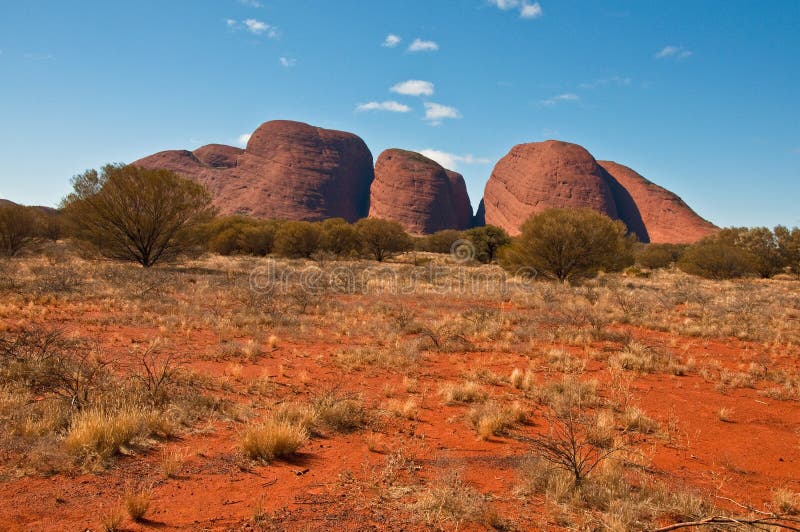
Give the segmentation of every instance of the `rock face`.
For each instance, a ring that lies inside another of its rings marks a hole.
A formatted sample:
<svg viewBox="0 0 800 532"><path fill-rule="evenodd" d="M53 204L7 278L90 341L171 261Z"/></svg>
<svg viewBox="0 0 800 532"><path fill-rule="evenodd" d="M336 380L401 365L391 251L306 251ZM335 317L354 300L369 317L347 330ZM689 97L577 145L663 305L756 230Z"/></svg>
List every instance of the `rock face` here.
<svg viewBox="0 0 800 532"><path fill-rule="evenodd" d="M427 234L446 229L465 229L471 227L472 209L463 178L460 174L448 171L434 161L416 152L394 149L389 149L380 154L375 167L375 179L372 185L369 216L391 220L399 222L408 233Z"/></svg>
<svg viewBox="0 0 800 532"><path fill-rule="evenodd" d="M141 167L169 169L206 186L210 191L221 214L245 214L261 218L317 221L329 218L340 217L352 222L367 215L369 206L369 190L374 177L372 155L363 140L350 133L328 130L292 121L271 121L260 126L252 135L245 150L229 146L213 144L202 147L192 152L183 150L161 152L132 163Z"/></svg>
<svg viewBox="0 0 800 532"><path fill-rule="evenodd" d="M625 191L636 209L650 241L656 243L681 243L694 242L715 232L718 228L698 215L677 195L651 182L630 168L611 161L597 161ZM622 218L626 220L623 213Z"/></svg>
<svg viewBox="0 0 800 532"><path fill-rule="evenodd" d="M616 204L606 178L606 173L584 147L556 140L543 142L517 145L497 163L486 186L484 195L485 223L505 228L512 235L518 234L521 224L534 213L550 208L590 208L617 219Z"/></svg>
<svg viewBox="0 0 800 532"><path fill-rule="evenodd" d="M495 167L486 187L484 197L484 223L502 227L512 235L519 234L519 228L528 217L549 208L591 208L612 218L622 220L641 242L693 242L712 232L717 228L698 216L677 196L651 183L631 170L615 163L598 163L587 150L578 145L559 141L546 141L515 146Z"/></svg>

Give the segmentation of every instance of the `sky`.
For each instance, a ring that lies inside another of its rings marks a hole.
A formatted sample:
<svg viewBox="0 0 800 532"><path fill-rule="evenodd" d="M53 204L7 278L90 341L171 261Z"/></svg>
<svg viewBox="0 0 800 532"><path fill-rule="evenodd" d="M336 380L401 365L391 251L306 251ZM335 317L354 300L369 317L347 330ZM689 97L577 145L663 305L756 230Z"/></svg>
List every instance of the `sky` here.
<svg viewBox="0 0 800 532"><path fill-rule="evenodd" d="M582 144L598 159L616 160L679 195L702 216L721 226L800 225L800 0L726 1L413 0L0 0L0 197L27 204L55 205L69 192L71 176L109 162L129 162L164 149L193 149L208 143L240 144L264 121L283 118L353 132L364 139L376 159L384 148L419 150L464 175L475 209L495 163L516 144L554 139Z"/></svg>

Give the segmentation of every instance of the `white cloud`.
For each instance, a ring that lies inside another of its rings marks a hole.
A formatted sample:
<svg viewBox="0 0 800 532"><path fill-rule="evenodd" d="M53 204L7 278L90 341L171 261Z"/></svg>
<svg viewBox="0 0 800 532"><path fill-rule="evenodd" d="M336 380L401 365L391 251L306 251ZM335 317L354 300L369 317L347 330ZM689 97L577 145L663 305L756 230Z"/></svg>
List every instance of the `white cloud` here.
<svg viewBox="0 0 800 532"><path fill-rule="evenodd" d="M541 105L548 106L553 106L560 102L580 101L580 97L573 93L566 93L557 95L548 99L542 100L540 102Z"/></svg>
<svg viewBox="0 0 800 532"><path fill-rule="evenodd" d="M398 36L394 34L388 34L382 44L383 47L392 48L396 47L400 43L402 39Z"/></svg>
<svg viewBox="0 0 800 532"><path fill-rule="evenodd" d="M390 101L378 102L374 101L358 105L356 111L360 112L371 111L385 111L399 113L406 113L412 110L410 107L395 101Z"/></svg>
<svg viewBox="0 0 800 532"><path fill-rule="evenodd" d="M262 21L255 19L244 19L244 24L249 32L257 35L266 34L270 38L276 39L278 36L277 28L276 28Z"/></svg>
<svg viewBox="0 0 800 532"><path fill-rule="evenodd" d="M226 22L227 26L231 27L235 27L237 25L237 21L234 19L226 19Z"/></svg>
<svg viewBox="0 0 800 532"><path fill-rule="evenodd" d="M257 8L261 8L264 6L263 5L260 1L256 0L239 0L239 3L248 7Z"/></svg>
<svg viewBox="0 0 800 532"><path fill-rule="evenodd" d="M426 149L419 152L424 156L435 161L445 168L452 170L457 170L459 164L464 164L468 165L477 164L491 164L490 160L486 158L476 157L470 154L460 155L455 154L433 149Z"/></svg>
<svg viewBox="0 0 800 532"><path fill-rule="evenodd" d="M611 77L598 79L588 82L580 84L581 89L593 89L612 85L615 86L628 86L632 84L632 79L628 77L613 76Z"/></svg>
<svg viewBox="0 0 800 532"><path fill-rule="evenodd" d="M418 38L411 43L407 51L414 52L424 52L435 51L439 50L439 45L434 41L425 41Z"/></svg>
<svg viewBox="0 0 800 532"><path fill-rule="evenodd" d="M543 14L542 6L537 2L531 3L527 0L489 0L490 4L495 6L504 11L515 9L518 9L521 18L530 19L540 18Z"/></svg>
<svg viewBox="0 0 800 532"><path fill-rule="evenodd" d="M543 15L543 11L539 3L534 1L533 5L523 1L520 10L520 14L521 18L530 19L538 18Z"/></svg>
<svg viewBox="0 0 800 532"><path fill-rule="evenodd" d="M677 59L682 59L690 57L694 53L682 46L667 45L655 54L655 58L660 59L672 58Z"/></svg>
<svg viewBox="0 0 800 532"><path fill-rule="evenodd" d="M248 133L247 134L243 134L238 137L237 141L238 145L245 148L250 139L252 135Z"/></svg>
<svg viewBox="0 0 800 532"><path fill-rule="evenodd" d="M453 107L431 102L424 102L425 110L426 110L424 119L430 122L431 125L436 126L440 125L443 119L457 119L462 117L459 111Z"/></svg>
<svg viewBox="0 0 800 532"><path fill-rule="evenodd" d="M296 59L292 58L285 57L281 57L280 56L279 61L281 65L282 66L286 68L294 67L297 63Z"/></svg>
<svg viewBox="0 0 800 532"><path fill-rule="evenodd" d="M434 93L434 84L428 81L418 80L409 80L398 83L389 89L390 91L399 94L411 96L432 96Z"/></svg>

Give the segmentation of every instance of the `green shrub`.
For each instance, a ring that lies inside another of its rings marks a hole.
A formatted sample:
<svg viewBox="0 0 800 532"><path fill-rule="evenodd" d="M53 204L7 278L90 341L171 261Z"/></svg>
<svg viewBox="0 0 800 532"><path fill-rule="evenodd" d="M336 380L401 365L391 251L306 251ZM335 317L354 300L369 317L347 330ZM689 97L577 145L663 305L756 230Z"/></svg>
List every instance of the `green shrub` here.
<svg viewBox="0 0 800 532"><path fill-rule="evenodd" d="M361 239L363 252L380 262L394 255L410 250L412 246L412 240L399 223L392 221L375 218L367 218L359 220L354 226Z"/></svg>
<svg viewBox="0 0 800 532"><path fill-rule="evenodd" d="M0 205L0 254L4 254L10 256L14 256L18 254L33 241L38 232L38 220L36 215L31 208L9 203L8 205Z"/></svg>
<svg viewBox="0 0 800 532"><path fill-rule="evenodd" d="M501 263L509 270L533 269L540 275L562 281L594 276L599 270L618 271L633 264L632 247L634 240L626 235L627 229L622 222L613 220L590 209L549 209L528 219L521 228L521 234L501 253Z"/></svg>
<svg viewBox="0 0 800 532"><path fill-rule="evenodd" d="M326 219L322 224L322 237L321 246L324 251L340 257L353 255L358 253L362 246L360 235L353 225L348 224L344 219L340 218Z"/></svg>
<svg viewBox="0 0 800 532"><path fill-rule="evenodd" d="M660 269L667 268L679 261L687 246L676 244L654 244L650 243L643 246L636 255L636 260L640 265L650 269Z"/></svg>
<svg viewBox="0 0 800 532"><path fill-rule="evenodd" d="M455 230L442 230L418 239L416 243L416 248L420 251L445 254L450 253L453 245L457 241L463 238L462 232Z"/></svg>
<svg viewBox="0 0 800 532"><path fill-rule="evenodd" d="M497 257L500 249L510 243L511 240L507 232L502 228L490 225L470 229L464 232L464 238L472 243L475 249L475 259L484 263L492 263Z"/></svg>
<svg viewBox="0 0 800 532"><path fill-rule="evenodd" d="M712 279L728 279L744 277L755 273L756 269L752 255L734 244L729 239L716 237L709 237L689 247L678 263L680 269L690 274Z"/></svg>
<svg viewBox="0 0 800 532"><path fill-rule="evenodd" d="M282 224L278 230L275 237L274 252L281 256L293 258L309 258L321 249L322 237L322 230L319 224L303 221L289 221Z"/></svg>

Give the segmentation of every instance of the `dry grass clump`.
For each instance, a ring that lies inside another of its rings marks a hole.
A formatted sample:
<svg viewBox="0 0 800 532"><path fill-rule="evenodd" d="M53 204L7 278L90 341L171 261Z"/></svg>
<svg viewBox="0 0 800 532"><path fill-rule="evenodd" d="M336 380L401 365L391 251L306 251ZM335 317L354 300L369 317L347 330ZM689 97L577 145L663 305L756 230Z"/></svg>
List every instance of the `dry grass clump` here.
<svg viewBox="0 0 800 532"><path fill-rule="evenodd" d="M180 472L186 460L187 456L185 452L180 450L172 450L164 453L161 460L161 464L162 470L167 478L176 478Z"/></svg>
<svg viewBox="0 0 800 532"><path fill-rule="evenodd" d="M409 398L404 401L393 399L387 402L386 407L387 410L395 415L408 420L419 420L419 406L415 398Z"/></svg>
<svg viewBox="0 0 800 532"><path fill-rule="evenodd" d="M252 459L268 462L276 458L282 458L295 454L300 447L308 440L308 433L306 429L298 425L284 421L272 419L267 419L263 423L247 428L241 436L240 446L245 455Z"/></svg>
<svg viewBox="0 0 800 532"><path fill-rule="evenodd" d="M644 413L640 408L633 406L629 406L622 412L621 421L626 431L633 431L645 434L651 434L657 431L659 427L658 423Z"/></svg>
<svg viewBox="0 0 800 532"><path fill-rule="evenodd" d="M717 412L717 416L720 421L728 423L733 423L733 410L729 408L723 407Z"/></svg>
<svg viewBox="0 0 800 532"><path fill-rule="evenodd" d="M363 428L369 420L368 414L361 401L352 397L343 396L333 392L326 392L314 398L312 402L312 406L321 424L337 433L349 433Z"/></svg>
<svg viewBox="0 0 800 532"><path fill-rule="evenodd" d="M778 488L773 493L773 505L778 514L793 516L796 515L800 515L800 495L785 488Z"/></svg>
<svg viewBox="0 0 800 532"><path fill-rule="evenodd" d="M122 530L122 524L125 518L125 511L121 508L117 507L106 513L100 516L100 521L101 529L105 532L117 532Z"/></svg>
<svg viewBox="0 0 800 532"><path fill-rule="evenodd" d="M270 415L273 420L283 422L301 427L313 435L319 435L318 426L320 422L319 412L310 405L299 403L281 403L274 408Z"/></svg>
<svg viewBox="0 0 800 532"><path fill-rule="evenodd" d="M534 372L529 369L524 371L516 367L512 372L509 378L509 381L513 387L523 391L531 391L535 389L536 385L536 377Z"/></svg>
<svg viewBox="0 0 800 532"><path fill-rule="evenodd" d="M439 392L446 404L467 403L474 403L483 401L489 396L479 383L472 381L466 381L462 383L446 383L441 386Z"/></svg>
<svg viewBox="0 0 800 532"><path fill-rule="evenodd" d="M568 352L558 349L554 349L549 351L546 358L549 366L555 370L564 373L573 373L577 374L583 372L586 366L586 360L578 358Z"/></svg>
<svg viewBox="0 0 800 532"><path fill-rule="evenodd" d="M672 358L668 353L659 351L642 344L635 342L629 342L621 352L609 358L609 364L614 367L629 371L635 371L641 373L655 373L659 372L670 371L673 366Z"/></svg>
<svg viewBox="0 0 800 532"><path fill-rule="evenodd" d="M376 367L384 369L398 369L406 368L418 362L420 355L418 342L398 341L392 346L362 346L337 353L336 358L337 363L346 368L353 368Z"/></svg>
<svg viewBox="0 0 800 532"><path fill-rule="evenodd" d="M148 510L150 505L152 495L151 490L143 488L138 489L129 489L125 494L124 501L127 512L131 519L137 522L141 522L145 520L144 517Z"/></svg>
<svg viewBox="0 0 800 532"><path fill-rule="evenodd" d="M503 407L492 401L484 404L473 407L468 414L468 418L475 429L480 439L487 440L494 436L504 434L510 429L526 420L526 413L519 403L515 403L510 406Z"/></svg>
<svg viewBox="0 0 800 532"><path fill-rule="evenodd" d="M165 414L148 407L128 405L116 410L98 407L80 412L73 417L71 425L64 441L65 445L69 451L81 457L106 459L123 452L134 445L144 448L151 446L147 439L154 437L169 437L175 434L175 427Z"/></svg>
<svg viewBox="0 0 800 532"><path fill-rule="evenodd" d="M455 474L451 474L435 482L418 496L416 503L411 507L427 523L441 527L445 525L449 528L458 529L465 523L472 523L492 526L492 521L498 521L497 517L491 511L483 495L465 482Z"/></svg>
<svg viewBox="0 0 800 532"><path fill-rule="evenodd" d="M595 406L601 402L597 392L599 384L597 380L582 381L573 376L564 376L561 381L551 382L536 390L538 401L542 404L558 409L563 405L589 407Z"/></svg>

